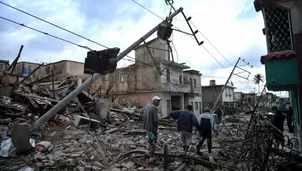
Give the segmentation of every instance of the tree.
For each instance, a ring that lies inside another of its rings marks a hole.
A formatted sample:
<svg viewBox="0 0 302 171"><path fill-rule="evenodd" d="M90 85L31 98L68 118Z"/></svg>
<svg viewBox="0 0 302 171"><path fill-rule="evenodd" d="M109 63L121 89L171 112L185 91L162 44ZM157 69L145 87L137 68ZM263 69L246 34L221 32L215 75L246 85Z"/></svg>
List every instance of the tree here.
<svg viewBox="0 0 302 171"><path fill-rule="evenodd" d="M253 80L256 85L258 85L258 94L260 94L260 83L263 82L265 81L263 81L264 77L262 74L257 74L255 75Z"/></svg>

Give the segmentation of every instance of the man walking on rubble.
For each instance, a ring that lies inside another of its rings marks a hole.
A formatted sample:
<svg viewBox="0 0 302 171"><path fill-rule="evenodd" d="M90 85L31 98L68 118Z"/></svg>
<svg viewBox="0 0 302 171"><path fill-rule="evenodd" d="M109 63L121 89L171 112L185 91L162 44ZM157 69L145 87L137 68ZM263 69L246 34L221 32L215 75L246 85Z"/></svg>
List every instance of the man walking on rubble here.
<svg viewBox="0 0 302 171"><path fill-rule="evenodd" d="M279 148L280 143L283 148L284 144L284 139L283 135L284 127L285 116L280 112L276 106L274 106L273 108L272 106L272 110L274 114L274 115L272 119L272 123L275 127L273 132L274 138L277 144L277 148Z"/></svg>
<svg viewBox="0 0 302 171"><path fill-rule="evenodd" d="M199 124L200 124L199 128L200 138L199 142L196 148L197 150L197 155L201 155L201 154L200 150L205 140L207 139L208 153L211 153L212 147L212 137L214 134L215 128L215 124L213 115L210 112L210 108L206 107L204 110L205 113L202 113L198 118Z"/></svg>
<svg viewBox="0 0 302 171"><path fill-rule="evenodd" d="M149 144L149 151L151 155L154 153L155 149L155 145L157 141L158 120L158 109L157 107L159 106L161 98L157 96L154 96L152 99L152 103L147 105L145 108L145 110L143 116L144 129L147 131L147 135Z"/></svg>
<svg viewBox="0 0 302 171"><path fill-rule="evenodd" d="M222 121L222 114L223 114L221 109L220 108L219 106L214 113L218 116L218 123L219 125Z"/></svg>
<svg viewBox="0 0 302 171"><path fill-rule="evenodd" d="M174 119L177 119L177 128L179 132L180 130L180 139L182 143L183 149L185 151L185 155L186 154L192 141L192 137L193 127L194 126L197 128L199 128L199 124L197 119L193 112L192 113L193 109L192 105L188 105L185 110L179 110L170 112L169 116Z"/></svg>
<svg viewBox="0 0 302 171"><path fill-rule="evenodd" d="M288 108L286 119L287 117L287 126L288 124L289 133L294 133L294 127L292 125L293 115L293 111L291 106L289 106L289 110Z"/></svg>

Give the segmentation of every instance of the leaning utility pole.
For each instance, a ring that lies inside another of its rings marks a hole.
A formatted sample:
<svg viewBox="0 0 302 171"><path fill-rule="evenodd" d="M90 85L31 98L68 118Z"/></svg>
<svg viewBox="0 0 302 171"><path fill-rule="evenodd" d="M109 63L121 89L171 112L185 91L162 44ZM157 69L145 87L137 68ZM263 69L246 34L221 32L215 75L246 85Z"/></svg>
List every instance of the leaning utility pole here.
<svg viewBox="0 0 302 171"><path fill-rule="evenodd" d="M87 87L91 85L95 80L101 76L101 74L99 73L94 73L93 75L82 84L64 98L46 113L41 117L32 125L30 130L31 132L36 130L51 118L57 114L57 112L65 106L80 93ZM120 60L135 48L138 46L148 38L159 29L160 25L164 24L168 21L172 20L176 15L183 11L183 8L179 8L179 9L169 16L163 21L152 29L141 38L139 39L122 52L116 57L116 63Z"/></svg>
<svg viewBox="0 0 302 171"><path fill-rule="evenodd" d="M214 112L214 110L215 110L222 95L222 94L224 91L231 77L232 77L233 73L235 70L241 58L239 57L234 67L233 67L232 71L229 76L219 95L216 100L212 108L212 112Z"/></svg>

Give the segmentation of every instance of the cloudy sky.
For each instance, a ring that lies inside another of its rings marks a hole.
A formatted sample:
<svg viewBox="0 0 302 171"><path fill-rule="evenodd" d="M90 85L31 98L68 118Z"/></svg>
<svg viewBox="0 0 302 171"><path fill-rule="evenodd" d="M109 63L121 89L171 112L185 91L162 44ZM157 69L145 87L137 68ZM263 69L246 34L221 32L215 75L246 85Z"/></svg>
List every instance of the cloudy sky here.
<svg viewBox="0 0 302 171"><path fill-rule="evenodd" d="M177 56L178 62L185 62L194 69L200 70L203 75L202 80L202 85L207 85L210 79L215 79L217 83L224 83L232 68L239 56L243 58L255 67L241 66L250 71L251 75L248 81L238 77L232 77L233 84L241 91L247 92L254 91L256 86L252 83L253 74L260 73L264 74L264 67L260 62L260 56L266 54L266 47L265 38L262 33L262 28L264 27L263 20L261 13L256 13L253 5L253 1L249 0L175 0L174 5L176 8L183 7L186 15L192 17L192 22L202 34L198 34L199 39L205 41L204 46L198 46L194 40L187 35L177 32L173 32L173 43L175 47L174 55ZM2 1L81 35L102 44L111 47L120 47L122 51L161 21L160 18L149 12L131 0L54 0L50 1L44 0L31 0L30 2L25 0ZM21 45L24 45L21 61L42 62L50 62L65 59L73 60L84 62L87 50L6 21L0 18L0 58L12 61L16 55ZM103 47L73 35L6 6L0 3L0 16L23 24L84 46L99 50L104 48ZM164 0L136 0L141 4L159 16L164 18L170 13L170 8L165 4ZM188 32L190 31L182 15L178 15L173 23L175 27ZM122 60L118 66L123 66L130 63L126 60ZM133 51L129 56L134 56ZM214 59L215 57L219 63Z"/></svg>

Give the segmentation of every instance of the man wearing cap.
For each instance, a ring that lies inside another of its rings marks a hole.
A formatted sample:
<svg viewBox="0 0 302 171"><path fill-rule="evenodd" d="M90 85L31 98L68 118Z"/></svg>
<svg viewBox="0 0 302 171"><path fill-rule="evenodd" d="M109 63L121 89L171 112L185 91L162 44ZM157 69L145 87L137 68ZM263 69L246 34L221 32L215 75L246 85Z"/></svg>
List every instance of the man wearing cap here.
<svg viewBox="0 0 302 171"><path fill-rule="evenodd" d="M157 107L159 106L161 98L157 96L154 96L152 99L152 103L147 105L145 108L145 110L143 116L144 128L147 132L147 136L149 140L150 149L149 149L151 154L153 154L155 149L155 145L157 140L158 119L158 109Z"/></svg>
<svg viewBox="0 0 302 171"><path fill-rule="evenodd" d="M177 119L177 128L179 132L180 130L180 137L185 154L186 154L188 150L192 140L193 125L194 126L197 128L199 128L199 124L197 119L193 112L192 113L193 109L192 105L188 105L186 109L184 110L179 110L170 112L169 116L174 119Z"/></svg>
<svg viewBox="0 0 302 171"><path fill-rule="evenodd" d="M197 154L200 155L202 155L201 154L200 150L205 140L207 139L208 153L211 153L212 145L212 137L215 130L215 124L213 115L210 112L210 108L206 107L204 110L205 113L202 113L198 118L198 119L200 126L199 132L200 134L200 140L196 148L197 150Z"/></svg>

